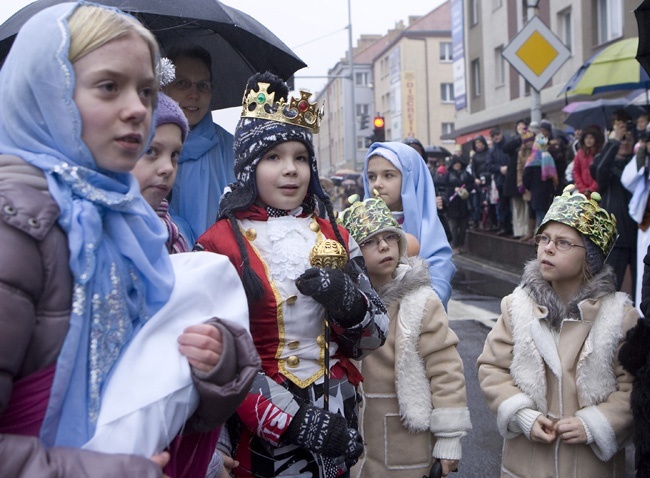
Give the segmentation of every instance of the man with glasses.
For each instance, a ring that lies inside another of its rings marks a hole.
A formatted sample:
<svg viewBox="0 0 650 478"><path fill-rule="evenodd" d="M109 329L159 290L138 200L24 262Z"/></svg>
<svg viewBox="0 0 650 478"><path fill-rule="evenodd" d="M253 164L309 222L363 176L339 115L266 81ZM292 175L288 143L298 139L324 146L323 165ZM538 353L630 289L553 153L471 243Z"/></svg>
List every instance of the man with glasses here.
<svg viewBox="0 0 650 478"><path fill-rule="evenodd" d="M190 245L216 221L219 208L219 201L225 187L234 181L234 157L233 136L224 129L212 121L211 110L212 95L219 93L213 91L211 60L210 54L200 46L169 51L168 57L174 64L176 71L176 79L164 88L164 92L175 100L180 106L188 120L190 131L179 159L177 178L173 188L170 203L170 211L174 220Z"/></svg>

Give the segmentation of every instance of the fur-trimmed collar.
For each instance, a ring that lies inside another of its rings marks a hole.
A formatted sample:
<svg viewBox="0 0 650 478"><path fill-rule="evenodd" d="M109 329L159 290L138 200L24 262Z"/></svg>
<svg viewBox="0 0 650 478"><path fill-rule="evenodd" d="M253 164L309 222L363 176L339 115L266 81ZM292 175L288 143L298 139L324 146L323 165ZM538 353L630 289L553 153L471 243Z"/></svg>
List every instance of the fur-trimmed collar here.
<svg viewBox="0 0 650 478"><path fill-rule="evenodd" d="M552 328L558 330L562 322L565 318L580 320L579 303L586 299L596 299L615 292L615 275L612 268L607 265L589 281L585 283L568 304L564 304L557 294L552 288L550 283L542 277L539 262L535 259L528 262L525 267L522 278L521 287L526 290L537 304L544 304L548 310L548 321Z"/></svg>
<svg viewBox="0 0 650 478"><path fill-rule="evenodd" d="M388 308L392 303L401 301L402 298L412 292L424 286L430 286L431 282L428 264L426 261L416 256L417 257L410 257L402 258L393 275L393 279L379 288L377 291L383 302Z"/></svg>
<svg viewBox="0 0 650 478"><path fill-rule="evenodd" d="M544 324L546 308L534 299L528 290L520 286L514 290L508 310L512 326L513 348L513 355L510 372L518 388L532 399L537 409L544 413L548 412L545 372L546 365L561 385L562 379L561 350L558 350L556 341L550 328ZM612 366L618 345L622 339L621 318L630 301L627 295L621 292L615 292L603 297L600 293L598 299L591 298L588 300L600 302L596 316L586 317L592 324L585 339L579 355L576 359L576 385L580 407L598 404L616 389L616 375Z"/></svg>

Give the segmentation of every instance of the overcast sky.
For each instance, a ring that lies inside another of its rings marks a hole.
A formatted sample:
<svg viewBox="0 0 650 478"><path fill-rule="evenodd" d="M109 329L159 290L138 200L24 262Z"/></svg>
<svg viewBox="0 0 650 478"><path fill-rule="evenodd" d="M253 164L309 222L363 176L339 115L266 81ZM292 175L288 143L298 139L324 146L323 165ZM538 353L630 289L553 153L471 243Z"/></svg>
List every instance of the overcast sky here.
<svg viewBox="0 0 650 478"><path fill-rule="evenodd" d="M348 51L348 0L246 0L226 0L222 2L243 11L265 25L296 53L309 67L296 72L296 87L316 91L325 84L326 78L308 79L300 76L326 76L328 69L333 67ZM425 15L445 0L398 0L393 2L373 0L349 0L351 9L353 42L354 46L360 34L384 34L401 20L406 24L410 15ZM28 0L0 0L0 24L24 6L32 2ZM235 128L237 116L237 108L215 113L215 117L222 126L231 131ZM139 0L127 0L135 3ZM180 2L193 0L177 0Z"/></svg>

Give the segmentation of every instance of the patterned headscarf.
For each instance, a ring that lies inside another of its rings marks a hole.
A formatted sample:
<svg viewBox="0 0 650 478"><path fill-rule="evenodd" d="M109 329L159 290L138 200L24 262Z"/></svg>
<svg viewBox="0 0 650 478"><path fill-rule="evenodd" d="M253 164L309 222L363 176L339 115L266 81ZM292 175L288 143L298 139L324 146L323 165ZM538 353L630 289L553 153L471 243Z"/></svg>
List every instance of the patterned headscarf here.
<svg viewBox="0 0 650 478"><path fill-rule="evenodd" d="M68 18L81 5L102 6L81 2L60 4L43 10L34 16L22 27L0 72L0 107L4 121L0 122L0 154L16 155L44 172L50 193L60 208L58 223L67 236L74 290L69 329L57 361L55 377L41 434L43 444L79 447L92 436L101 401L102 387L127 344L143 323L165 304L173 288L173 273L165 245L168 233L161 221L141 196L138 181L129 173L110 173L98 169L91 152L81 138L82 123L79 111L73 99L75 81L74 70L68 58L70 39Z"/></svg>

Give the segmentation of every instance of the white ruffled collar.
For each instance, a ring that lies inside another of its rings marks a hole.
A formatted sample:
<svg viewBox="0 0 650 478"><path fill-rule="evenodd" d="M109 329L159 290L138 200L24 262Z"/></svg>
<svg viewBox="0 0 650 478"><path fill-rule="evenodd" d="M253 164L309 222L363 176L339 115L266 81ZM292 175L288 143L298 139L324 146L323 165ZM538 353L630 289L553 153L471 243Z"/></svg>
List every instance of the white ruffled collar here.
<svg viewBox="0 0 650 478"><path fill-rule="evenodd" d="M295 280L310 266L308 256L314 241L312 232L309 227L305 227L306 221L299 220L292 215L274 218L268 218L267 223L267 230L272 249L272 253L267 260L270 272L274 280L282 281L287 279Z"/></svg>

